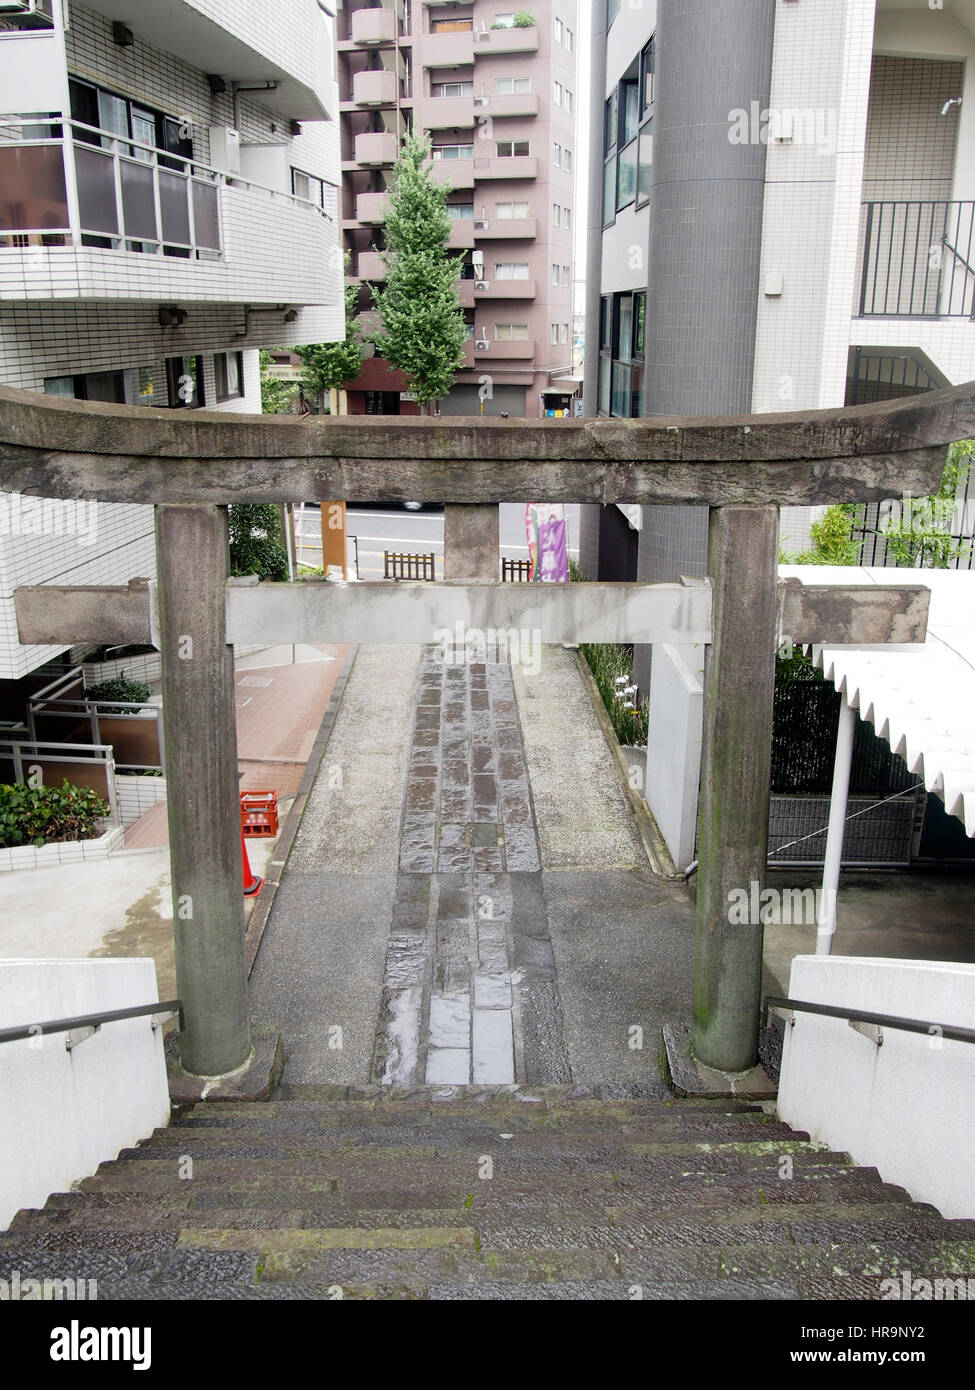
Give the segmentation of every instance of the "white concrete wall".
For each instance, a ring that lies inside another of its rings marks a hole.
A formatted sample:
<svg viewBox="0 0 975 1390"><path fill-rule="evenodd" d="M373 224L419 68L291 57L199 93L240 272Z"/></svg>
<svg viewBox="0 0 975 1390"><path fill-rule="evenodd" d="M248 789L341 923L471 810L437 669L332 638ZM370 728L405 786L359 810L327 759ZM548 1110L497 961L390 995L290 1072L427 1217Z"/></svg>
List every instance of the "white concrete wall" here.
<svg viewBox="0 0 975 1390"><path fill-rule="evenodd" d="M686 869L694 858L703 720L703 684L704 649L663 645L654 646L649 697L650 718L647 751L646 800L678 869Z"/></svg>
<svg viewBox="0 0 975 1390"><path fill-rule="evenodd" d="M857 1164L876 1167L883 1180L906 1187L914 1200L932 1203L947 1218L975 1218L975 1045L886 1028L880 1047L842 1020L797 1013L794 1027L787 1026L778 1104L782 1120L839 1151L848 1152ZM797 956L793 961L789 989L791 998L971 1028L975 1010L975 965L870 958Z"/></svg>
<svg viewBox="0 0 975 1390"><path fill-rule="evenodd" d="M48 1196L95 1172L100 1163L115 1158L120 1150L148 1137L156 1127L168 1124L170 1111L161 1028L153 1031L148 1017L108 1024L68 1053L63 1033L0 1045L0 1229L5 1229L20 1208L43 1206ZM104 960L0 960L0 1026L27 1025L69 1016L150 1003L158 999L154 962L148 959Z"/></svg>

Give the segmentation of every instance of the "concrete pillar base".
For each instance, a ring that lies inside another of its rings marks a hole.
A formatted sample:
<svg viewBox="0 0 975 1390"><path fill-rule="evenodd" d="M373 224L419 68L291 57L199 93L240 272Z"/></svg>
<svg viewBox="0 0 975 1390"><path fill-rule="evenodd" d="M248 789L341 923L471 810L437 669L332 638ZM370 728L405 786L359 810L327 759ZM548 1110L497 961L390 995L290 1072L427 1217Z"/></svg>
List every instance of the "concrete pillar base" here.
<svg viewBox="0 0 975 1390"><path fill-rule="evenodd" d="M245 1064L232 1072L216 1077L195 1076L183 1070L178 1061L178 1032L170 1033L166 1040L167 1071L171 1103L175 1106L194 1104L203 1101L257 1101L270 1099L280 1082L286 1059L280 1033L270 1028L255 1026L251 1028L252 1052Z"/></svg>
<svg viewBox="0 0 975 1390"><path fill-rule="evenodd" d="M742 1072L726 1072L706 1065L694 1057L691 1051L691 1029L686 1023L671 1023L663 1026L663 1059L666 1085L679 1097L728 1098L767 1100L776 1097L777 1085L770 1078L762 1065L758 1064Z"/></svg>

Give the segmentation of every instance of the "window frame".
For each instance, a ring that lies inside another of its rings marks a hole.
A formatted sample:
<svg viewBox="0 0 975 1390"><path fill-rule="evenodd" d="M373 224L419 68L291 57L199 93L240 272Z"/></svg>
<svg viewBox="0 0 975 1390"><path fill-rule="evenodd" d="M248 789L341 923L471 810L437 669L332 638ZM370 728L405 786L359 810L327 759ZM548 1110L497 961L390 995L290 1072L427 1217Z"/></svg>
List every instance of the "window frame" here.
<svg viewBox="0 0 975 1390"><path fill-rule="evenodd" d="M226 351L214 354L214 380L216 401L220 402L246 398L244 372L243 351ZM232 358L236 361L238 390L234 391L227 390L228 380L226 368Z"/></svg>

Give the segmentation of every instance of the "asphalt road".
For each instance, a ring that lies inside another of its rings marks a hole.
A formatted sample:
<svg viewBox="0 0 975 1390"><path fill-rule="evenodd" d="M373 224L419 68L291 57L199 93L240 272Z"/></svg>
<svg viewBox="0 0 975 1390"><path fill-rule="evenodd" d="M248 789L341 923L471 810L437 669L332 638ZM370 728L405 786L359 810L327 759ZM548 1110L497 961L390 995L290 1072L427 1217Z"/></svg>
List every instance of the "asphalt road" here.
<svg viewBox="0 0 975 1390"><path fill-rule="evenodd" d="M443 542L443 513L390 510L356 510L350 507L347 512L347 533L356 537L358 552L358 572L361 580L383 578L383 553L388 549L403 553L434 553L437 578L442 578ZM507 558L527 558L528 550L525 532L523 504L500 504L501 554ZM570 556L578 559L579 521L579 505L567 504L566 511ZM309 550L301 555L302 562L317 565L320 561L320 550L316 556ZM306 528L313 537L318 516L311 518L306 511Z"/></svg>

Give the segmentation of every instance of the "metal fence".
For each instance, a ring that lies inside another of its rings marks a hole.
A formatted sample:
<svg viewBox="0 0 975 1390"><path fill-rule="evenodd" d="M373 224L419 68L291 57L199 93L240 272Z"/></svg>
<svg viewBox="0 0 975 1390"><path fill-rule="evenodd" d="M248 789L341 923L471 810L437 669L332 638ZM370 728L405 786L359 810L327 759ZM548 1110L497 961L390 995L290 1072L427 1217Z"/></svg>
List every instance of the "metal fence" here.
<svg viewBox="0 0 975 1390"><path fill-rule="evenodd" d="M858 316L975 318L975 201L871 201L863 204L861 230L862 254Z"/></svg>
<svg viewBox="0 0 975 1390"><path fill-rule="evenodd" d="M502 582L526 582L531 580L531 562L527 560L511 559L502 557Z"/></svg>

